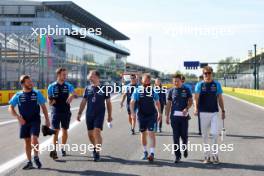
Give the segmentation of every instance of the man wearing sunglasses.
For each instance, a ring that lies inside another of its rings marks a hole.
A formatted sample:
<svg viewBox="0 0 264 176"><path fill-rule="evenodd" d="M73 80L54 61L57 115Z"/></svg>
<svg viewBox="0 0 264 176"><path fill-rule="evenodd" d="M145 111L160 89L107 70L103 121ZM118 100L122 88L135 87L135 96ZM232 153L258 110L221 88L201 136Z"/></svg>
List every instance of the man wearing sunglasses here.
<svg viewBox="0 0 264 176"><path fill-rule="evenodd" d="M212 136L212 144L210 147L210 149L215 152L211 154L213 164L218 164L219 162L218 154L217 149L218 126L218 122L217 115L218 117L219 107L217 106L220 106L222 114L221 115L222 119L226 118L225 117L224 103L222 94L223 92L221 86L219 82L213 80L213 70L211 67L207 66L203 68L203 81L202 81L198 83L197 84L195 88L195 108L194 112L196 116L197 115L199 111L200 115L201 125L203 141L203 144L208 146L208 130L210 127L210 132ZM211 162L210 159L210 152L208 151L204 151L204 163L206 164Z"/></svg>
<svg viewBox="0 0 264 176"><path fill-rule="evenodd" d="M136 119L131 116L131 112L130 107L131 96L134 91L138 86L137 79L135 74L131 74L130 77L130 85L129 83L126 87L125 85L125 91L122 97L122 100L120 104L120 105L122 109L125 99L127 99L127 104L126 104L128 115L129 121L131 128L131 134L134 135L135 135L135 131ZM135 105L135 112L137 107Z"/></svg>

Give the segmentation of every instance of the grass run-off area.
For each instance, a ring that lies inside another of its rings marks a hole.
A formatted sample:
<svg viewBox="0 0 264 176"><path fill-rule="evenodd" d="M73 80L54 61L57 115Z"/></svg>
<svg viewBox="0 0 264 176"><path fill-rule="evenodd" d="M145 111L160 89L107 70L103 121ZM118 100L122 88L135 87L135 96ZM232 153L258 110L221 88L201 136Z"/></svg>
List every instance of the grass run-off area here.
<svg viewBox="0 0 264 176"><path fill-rule="evenodd" d="M231 91L224 91L224 93L230 95L244 100L258 105L264 107L264 98L260 97L252 96L244 94L238 93Z"/></svg>

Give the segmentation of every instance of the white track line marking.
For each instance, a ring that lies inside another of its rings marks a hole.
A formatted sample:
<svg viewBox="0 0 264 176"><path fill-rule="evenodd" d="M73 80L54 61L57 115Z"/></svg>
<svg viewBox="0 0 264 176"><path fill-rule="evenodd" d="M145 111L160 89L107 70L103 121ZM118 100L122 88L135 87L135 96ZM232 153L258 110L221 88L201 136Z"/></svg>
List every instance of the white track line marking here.
<svg viewBox="0 0 264 176"><path fill-rule="evenodd" d="M11 120L2 122L0 122L0 126L12 123L17 122L18 122L17 119L15 119ZM74 111L79 109L79 107L75 107L71 108L71 111ZM42 117L44 117L43 113L41 116ZM48 113L49 115L52 113Z"/></svg>
<svg viewBox="0 0 264 176"><path fill-rule="evenodd" d="M3 164L0 165L0 174L7 171L12 168L16 166L22 162L26 160L26 154L24 153L8 161ZM39 144L39 151L43 151L41 150L44 149L51 143L52 143L53 138L51 136L50 138ZM71 123L69 128L68 131L69 132L74 128L80 124L81 123L76 120L72 123ZM113 95L111 99L114 99L118 97L118 95ZM81 118L81 122L82 121L85 119L85 115L84 114ZM60 139L62 135L62 134L60 131L59 136Z"/></svg>
<svg viewBox="0 0 264 176"><path fill-rule="evenodd" d="M3 121L5 122L0 122L0 126L3 125L5 125L11 123L17 122L19 120L13 119L15 120Z"/></svg>
<svg viewBox="0 0 264 176"><path fill-rule="evenodd" d="M8 124L17 122L17 120L15 119L11 120L5 121L4 122L0 122L0 126ZM75 107L71 108L71 111L74 111L79 109L79 107ZM113 103L120 101L122 99L117 99L119 100L112 100ZM118 95L115 95L111 98L114 99L118 97ZM43 115L40 116L43 117ZM50 113L49 114L50 116Z"/></svg>
<svg viewBox="0 0 264 176"><path fill-rule="evenodd" d="M9 106L10 105L2 105L4 106L0 106L1 108L5 108Z"/></svg>

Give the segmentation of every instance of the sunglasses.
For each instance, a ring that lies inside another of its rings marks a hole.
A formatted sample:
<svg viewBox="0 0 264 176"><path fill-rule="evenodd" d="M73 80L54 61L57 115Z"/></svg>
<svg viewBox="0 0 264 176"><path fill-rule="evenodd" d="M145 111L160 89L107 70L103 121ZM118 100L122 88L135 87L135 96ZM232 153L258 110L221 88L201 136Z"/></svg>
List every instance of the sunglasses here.
<svg viewBox="0 0 264 176"><path fill-rule="evenodd" d="M136 79L136 77L131 77L131 79Z"/></svg>
<svg viewBox="0 0 264 176"><path fill-rule="evenodd" d="M209 72L205 72L202 74L207 75L211 75L213 73Z"/></svg>

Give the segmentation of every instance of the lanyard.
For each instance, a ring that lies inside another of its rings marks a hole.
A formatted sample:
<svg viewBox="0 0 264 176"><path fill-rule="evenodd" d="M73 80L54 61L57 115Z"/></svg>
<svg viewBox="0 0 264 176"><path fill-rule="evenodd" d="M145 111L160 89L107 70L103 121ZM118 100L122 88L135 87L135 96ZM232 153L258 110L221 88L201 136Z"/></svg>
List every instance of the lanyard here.
<svg viewBox="0 0 264 176"><path fill-rule="evenodd" d="M96 87L93 87L93 93L92 102L94 103L96 100Z"/></svg>

